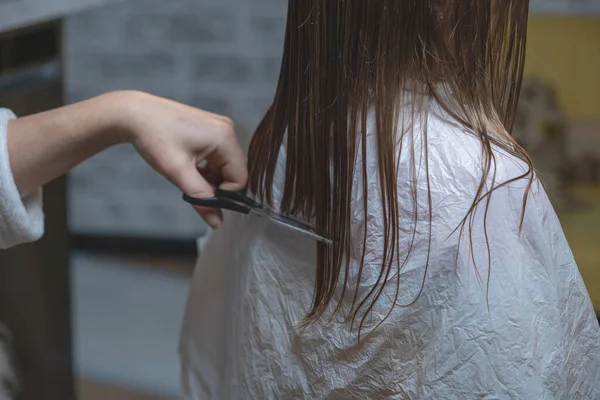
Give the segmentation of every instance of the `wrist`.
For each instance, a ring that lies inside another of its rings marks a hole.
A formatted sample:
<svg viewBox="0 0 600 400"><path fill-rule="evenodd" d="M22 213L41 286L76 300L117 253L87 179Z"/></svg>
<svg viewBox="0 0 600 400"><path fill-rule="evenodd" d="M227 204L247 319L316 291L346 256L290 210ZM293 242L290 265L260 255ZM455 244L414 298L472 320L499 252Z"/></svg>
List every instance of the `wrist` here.
<svg viewBox="0 0 600 400"><path fill-rule="evenodd" d="M98 103L91 108L98 111L102 116L102 125L100 129L104 137L113 145L132 142L137 132L136 125L136 114L135 105L138 100L137 98L144 94L131 91L116 91L103 94L91 100Z"/></svg>
<svg viewBox="0 0 600 400"><path fill-rule="evenodd" d="M113 92L100 96L106 102L105 109L109 115L109 119L111 125L110 129L116 144L123 143L132 143L136 141L140 132L139 128L141 115L143 114L143 105L149 95L141 91L127 90Z"/></svg>

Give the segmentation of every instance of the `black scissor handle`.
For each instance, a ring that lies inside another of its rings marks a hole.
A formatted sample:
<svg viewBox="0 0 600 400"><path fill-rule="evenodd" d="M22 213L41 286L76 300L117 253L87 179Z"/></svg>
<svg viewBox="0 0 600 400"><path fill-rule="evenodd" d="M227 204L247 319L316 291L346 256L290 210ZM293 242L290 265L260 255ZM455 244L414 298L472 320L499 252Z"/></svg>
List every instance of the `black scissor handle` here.
<svg viewBox="0 0 600 400"><path fill-rule="evenodd" d="M246 196L238 192L230 192L217 189L215 192L215 196L210 198L196 198L183 193L183 200L191 205L210 208L217 208L245 214L249 214L251 210L247 205Z"/></svg>

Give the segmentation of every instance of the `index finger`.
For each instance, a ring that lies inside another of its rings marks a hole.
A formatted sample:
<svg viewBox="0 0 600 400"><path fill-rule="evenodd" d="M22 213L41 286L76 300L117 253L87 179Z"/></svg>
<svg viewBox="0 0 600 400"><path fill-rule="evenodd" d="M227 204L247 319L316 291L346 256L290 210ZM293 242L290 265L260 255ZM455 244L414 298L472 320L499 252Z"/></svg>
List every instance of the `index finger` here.
<svg viewBox="0 0 600 400"><path fill-rule="evenodd" d="M223 181L220 186L222 189L235 191L245 189L248 181L248 170L246 158L239 141L233 130L231 133L225 133L210 156L208 161L217 168L218 172L221 176Z"/></svg>

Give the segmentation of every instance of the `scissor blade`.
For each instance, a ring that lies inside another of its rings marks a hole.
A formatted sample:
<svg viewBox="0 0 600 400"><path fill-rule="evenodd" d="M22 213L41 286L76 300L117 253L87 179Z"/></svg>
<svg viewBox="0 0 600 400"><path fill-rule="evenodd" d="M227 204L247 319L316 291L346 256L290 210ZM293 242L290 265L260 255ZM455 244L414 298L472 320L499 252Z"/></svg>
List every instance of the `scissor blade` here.
<svg viewBox="0 0 600 400"><path fill-rule="evenodd" d="M326 238L323 236L318 234L311 228L297 221L284 217L275 214L269 215L269 219L275 223L297 232L308 236L319 241L329 244L333 243L331 240Z"/></svg>
<svg viewBox="0 0 600 400"><path fill-rule="evenodd" d="M276 213L268 212L264 210L255 210L254 208L253 212L263 217L267 218L271 221L277 224L286 228L300 233L322 242L329 244L333 243L331 240L323 236L318 234L309 226L301 222L294 220L290 218L284 217Z"/></svg>

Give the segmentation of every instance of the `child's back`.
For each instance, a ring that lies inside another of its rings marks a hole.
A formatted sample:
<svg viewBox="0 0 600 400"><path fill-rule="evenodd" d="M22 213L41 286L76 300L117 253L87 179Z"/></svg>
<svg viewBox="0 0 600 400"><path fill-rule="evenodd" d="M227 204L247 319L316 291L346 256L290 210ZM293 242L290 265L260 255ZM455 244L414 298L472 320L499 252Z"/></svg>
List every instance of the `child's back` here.
<svg viewBox="0 0 600 400"><path fill-rule="evenodd" d="M316 255L314 241L256 217L226 215L224 226L207 239L193 280L181 345L185 386L190 399L423 399L519 398L524 399L600 398L600 332L592 305L556 216L542 188L536 181L530 194L522 231L519 236L520 208L527 182L524 178L496 191L489 205L487 223L490 260L483 234L483 208L474 214L472 246L458 243L459 232L453 232L470 207L479 183L481 143L434 104L428 121L429 187L424 176L417 173L418 221L413 239L411 176L403 176L397 181L402 224L401 255L412 244L414 251L401 269L399 305L409 305L425 285L414 305L396 307L382 325L370 332L387 314L396 289L396 277L390 275L386 293L378 303L359 343L356 327L323 320L302 329L291 326L305 317L314 289ZM380 272L383 224L380 214L381 200L377 170L377 153L370 122L366 160L370 186L367 219L362 212L362 187L356 185L352 230L358 241L352 255L350 281L356 282L363 231L367 230L366 256L359 296L371 290ZM502 182L524 174L524 163L497 149L497 179ZM283 147L274 185L276 203L284 187L285 152ZM400 164L409 171L411 148L421 148L421 143L410 140L406 132ZM349 290L342 307L351 305L354 291ZM428 191L431 195L432 215L429 222ZM470 242L465 233L463 243Z"/></svg>

